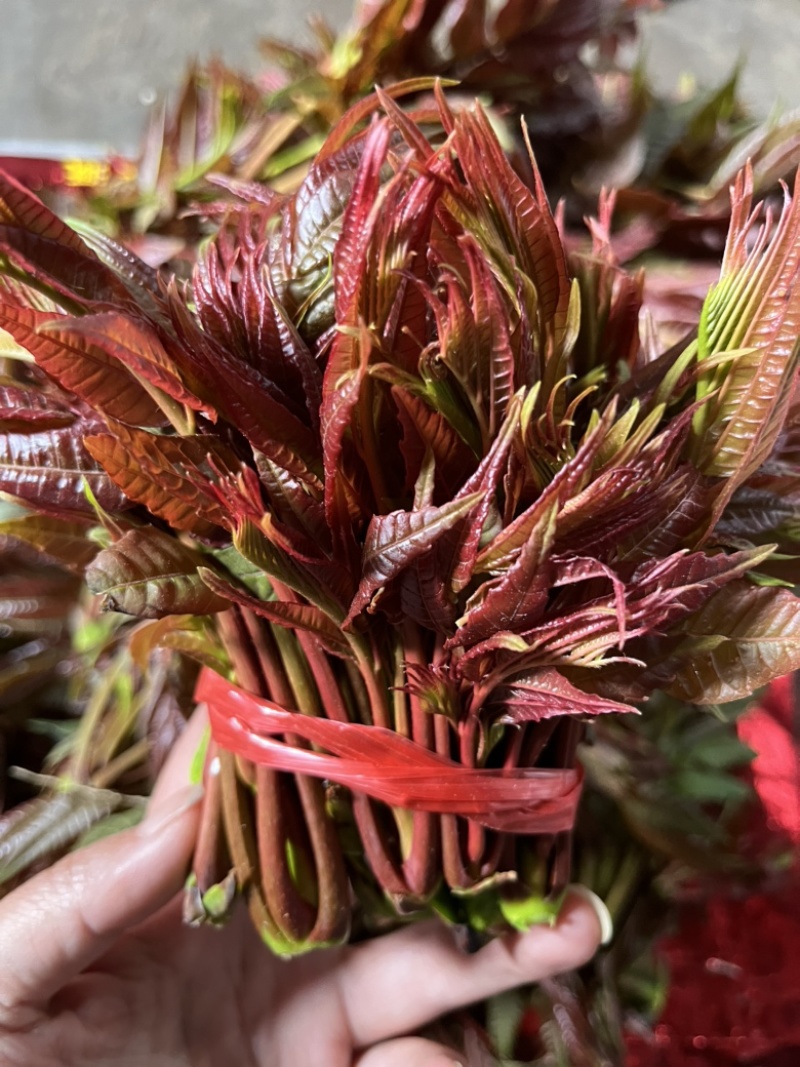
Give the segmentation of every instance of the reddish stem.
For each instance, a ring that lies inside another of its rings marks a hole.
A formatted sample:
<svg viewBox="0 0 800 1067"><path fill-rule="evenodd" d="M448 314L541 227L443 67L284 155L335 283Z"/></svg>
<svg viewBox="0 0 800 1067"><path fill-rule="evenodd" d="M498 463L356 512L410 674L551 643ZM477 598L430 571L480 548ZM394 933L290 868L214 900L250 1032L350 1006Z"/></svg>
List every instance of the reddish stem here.
<svg viewBox="0 0 800 1067"><path fill-rule="evenodd" d="M257 854L262 875L261 888L265 905L281 935L293 941L304 940L313 926L313 913L307 901L303 900L293 882L286 853L287 828L282 809L284 800L278 773L258 766L255 770L255 810L250 817L255 819L257 835ZM291 693L281 678L276 662L277 650L270 645L268 635L258 619L240 609L233 609L220 616L220 632L241 685L255 694L278 700L286 697L291 708ZM244 766L245 780L250 781L249 767ZM274 687L277 695L271 696Z"/></svg>
<svg viewBox="0 0 800 1067"><path fill-rule="evenodd" d="M412 895L402 875L399 864L389 854L384 834L378 824L375 811L375 802L363 794L353 794L353 810L367 861L381 887L390 895L400 898L405 898Z"/></svg>
<svg viewBox="0 0 800 1067"><path fill-rule="evenodd" d="M297 801L288 797L285 785L281 788L280 781L283 777L259 768L259 824L269 819L270 805L277 804L276 813L282 813L271 835L259 834L264 846L274 851L276 841L280 843L281 855L272 855L272 865L262 864L262 869L276 872L275 886L269 878L265 885L268 903L274 905L269 889L273 888L281 895L274 901L286 910L277 914L292 914L302 927L302 939L307 937L316 942L340 941L349 931L348 880L335 825L327 814L323 786L303 775L294 776L313 858L317 881L318 907L316 914L299 894L286 864L285 841L291 840L295 848L302 848L298 833L291 834L286 815ZM288 710L296 707L297 701L282 662L281 655L268 626L249 612L245 618L268 686L266 696ZM324 676L324 656L311 635L302 635L311 639L306 643L314 661L308 665L320 675ZM261 801L262 781L268 790L273 789L269 775L279 780L268 800ZM285 740L298 747L305 746L305 742L290 734ZM289 595L287 590L273 583L276 593ZM300 933L290 935L294 941L301 938ZM338 694L334 683L331 688Z"/></svg>
<svg viewBox="0 0 800 1067"><path fill-rule="evenodd" d="M429 897L435 889L439 878L437 859L439 852L439 828L436 818L429 813L415 812L413 816L411 849L403 865L404 876L411 892L422 899ZM425 710L416 692L410 692L408 698L411 714L412 737L415 742L429 750L435 750L434 717ZM407 665L425 666L426 661L424 656L418 627L408 622L403 629L403 644Z"/></svg>
<svg viewBox="0 0 800 1067"><path fill-rule="evenodd" d="M465 766L474 767L476 759L478 735L480 722L475 708L459 726L459 754L461 763ZM478 872L480 868L486 845L486 833L484 827L473 820L467 820L467 830L466 851L468 866Z"/></svg>
<svg viewBox="0 0 800 1067"><path fill-rule="evenodd" d="M290 830L285 812L292 799L287 793L284 776L262 767L257 767L256 818L259 858L262 875L261 883L266 902L283 935L291 941L305 941L313 928L315 915L313 907L298 892L287 862L286 844L290 839Z"/></svg>
<svg viewBox="0 0 800 1067"><path fill-rule="evenodd" d="M442 858L442 868L446 884L452 888L465 889L473 885L474 881L463 864L458 817L443 814L440 818ZM434 726L436 751L445 756L450 757L450 724L441 716L436 716Z"/></svg>
<svg viewBox="0 0 800 1067"><path fill-rule="evenodd" d="M193 860L193 873L201 896L210 888L223 880L230 868L230 859L225 843L222 814L222 798L217 745L210 740L206 757L204 780L204 791L199 830Z"/></svg>

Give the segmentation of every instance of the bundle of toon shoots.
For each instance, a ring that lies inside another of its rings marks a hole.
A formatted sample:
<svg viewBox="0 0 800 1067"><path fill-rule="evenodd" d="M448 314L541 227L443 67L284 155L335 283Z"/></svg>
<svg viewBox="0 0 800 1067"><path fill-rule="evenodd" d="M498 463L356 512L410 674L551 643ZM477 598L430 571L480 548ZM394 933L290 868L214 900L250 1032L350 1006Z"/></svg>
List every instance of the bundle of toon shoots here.
<svg viewBox="0 0 800 1067"><path fill-rule="evenodd" d="M370 56L334 49L322 74L301 69L291 106L304 99L301 171L283 187L219 176L193 211L206 238L193 249L191 278L155 271L110 237L81 223L72 229L12 180L0 177L0 540L0 688L7 764L18 763L0 822L1 892L74 843L137 819L155 773L197 699L209 705L210 735L193 768L207 788L184 914L191 923L223 923L241 896L269 949L289 956L435 913L474 940L554 918L571 877L598 889L624 929L583 1016L573 987L550 987L573 1063L607 1063L619 1050L617 998L646 1014L651 977L631 967L661 915L650 891L657 876L664 895L695 871L751 876L728 831L749 788L735 772L750 754L736 739L730 704L800 665L798 407L800 208L796 193L758 209L749 165L735 177L722 267L687 335L673 345L643 315L645 277L622 269L613 195L605 193L582 241L551 210L524 126L501 125L464 91L423 75L364 95L366 73L344 77ZM457 20L452 43L486 79L494 68ZM401 5L371 5L375 21Z"/></svg>

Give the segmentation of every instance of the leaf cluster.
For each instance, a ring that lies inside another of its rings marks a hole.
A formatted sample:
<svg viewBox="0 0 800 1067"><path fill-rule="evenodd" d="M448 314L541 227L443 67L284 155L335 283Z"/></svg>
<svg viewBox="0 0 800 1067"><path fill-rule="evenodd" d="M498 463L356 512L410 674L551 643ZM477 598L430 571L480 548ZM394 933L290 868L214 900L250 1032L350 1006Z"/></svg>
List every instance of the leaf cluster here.
<svg viewBox="0 0 800 1067"><path fill-rule="evenodd" d="M741 179L721 281L708 297L697 341L643 364L636 323L640 290L614 263L597 230L593 255L568 260L539 180L529 189L512 170L482 110L453 113L441 95L432 136L381 92L341 121L295 196L243 200L202 253L189 290L167 283L108 241L103 256L10 181L4 182L0 245L7 265L2 325L33 358L6 387L9 415L2 438L2 489L34 507L29 543L55 530L63 552L100 508L112 542L91 563L86 579L110 607L144 617L219 611L233 597L215 548L229 543L291 593L283 621L332 642L332 624L360 639L368 617L414 621L436 645L438 685L472 693L465 706L511 723L558 713L618 710L660 686L695 702L733 699L794 665L795 600L789 590L746 580L773 553L768 537L788 528L785 494L776 521L743 517L743 502L768 489L770 458L783 443L793 419L797 200L788 200L774 237L766 225L751 252L748 177ZM356 124L379 104L386 114L360 133Z"/></svg>

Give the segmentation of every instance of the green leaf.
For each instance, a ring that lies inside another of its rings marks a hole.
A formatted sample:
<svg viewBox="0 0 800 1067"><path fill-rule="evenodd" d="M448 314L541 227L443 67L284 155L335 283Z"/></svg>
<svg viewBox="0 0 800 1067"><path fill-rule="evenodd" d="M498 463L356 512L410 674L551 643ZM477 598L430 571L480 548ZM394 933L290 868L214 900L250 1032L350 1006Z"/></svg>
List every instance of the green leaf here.
<svg viewBox="0 0 800 1067"><path fill-rule="evenodd" d="M511 926L523 932L528 930L535 925L555 925L561 905L561 900L547 900L537 893L530 897L521 899L499 897L499 904L502 915Z"/></svg>
<svg viewBox="0 0 800 1067"><path fill-rule="evenodd" d="M138 668L143 672L147 671L151 653L157 649L165 648L181 654L224 675L229 671L230 665L206 617L189 615L169 615L164 618L146 621L135 627L129 638L129 651Z"/></svg>
<svg viewBox="0 0 800 1067"><path fill-rule="evenodd" d="M693 458L703 473L731 479L722 502L759 467L773 449L789 409L798 361L800 325L800 179L796 183L793 197L786 196L784 209L773 234L765 224L755 236L753 250L747 251L752 228L752 172L748 167L738 178L732 196L732 217L720 281L710 292L704 304L698 337L698 353L701 371L704 359L737 351L737 358L715 366L698 380L698 398L706 401L694 416Z"/></svg>
<svg viewBox="0 0 800 1067"><path fill-rule="evenodd" d="M715 803L738 802L745 800L751 795L751 789L748 784L722 771L685 769L674 777L673 781L676 794L687 796L704 803Z"/></svg>
<svg viewBox="0 0 800 1067"><path fill-rule="evenodd" d="M303 563L295 560L251 522L244 522L234 536L234 546L243 557L262 570L268 578L273 578L291 589L319 608L338 623L346 613L339 607L334 591L324 582L315 580ZM267 523L267 529L272 525Z"/></svg>
<svg viewBox="0 0 800 1067"><path fill-rule="evenodd" d="M755 754L749 746L739 741L738 737L718 721L714 720L715 730L708 737L692 743L687 755L692 764L701 764L705 767L723 770L746 765L752 761Z"/></svg>
<svg viewBox="0 0 800 1067"><path fill-rule="evenodd" d="M507 1059L511 1059L516 1044L521 1022L528 1006L526 993L522 990L516 989L490 998L486 1003L487 1030L497 1055Z"/></svg>
<svg viewBox="0 0 800 1067"><path fill-rule="evenodd" d="M270 583L264 572L251 561L244 557L232 544L223 548L214 550L209 554L249 592L261 600L269 599L272 594Z"/></svg>
<svg viewBox="0 0 800 1067"><path fill-rule="evenodd" d="M121 539L98 555L86 572L87 585L92 592L102 596L102 609L147 618L160 618L166 615L183 614L206 614L226 610L228 602L211 591L198 575L197 570L203 561L203 557L174 538L155 529L136 529L128 532Z"/></svg>
<svg viewBox="0 0 800 1067"><path fill-rule="evenodd" d="M141 822L144 812L143 805L129 807L113 813L95 823L87 830L83 832L75 843L73 848L78 849L135 826Z"/></svg>

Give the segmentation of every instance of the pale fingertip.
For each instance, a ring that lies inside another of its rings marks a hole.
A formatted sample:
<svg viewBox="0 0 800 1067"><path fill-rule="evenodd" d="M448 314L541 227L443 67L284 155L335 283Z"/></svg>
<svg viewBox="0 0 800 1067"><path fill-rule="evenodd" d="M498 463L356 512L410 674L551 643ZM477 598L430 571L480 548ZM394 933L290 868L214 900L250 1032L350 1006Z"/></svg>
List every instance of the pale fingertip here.
<svg viewBox="0 0 800 1067"><path fill-rule="evenodd" d="M203 779L202 773L208 734L208 721L205 707L199 706L193 713L180 735L174 743L156 782L151 797L151 809L153 813L161 808L169 796L182 790L188 786L201 784Z"/></svg>
<svg viewBox="0 0 800 1067"><path fill-rule="evenodd" d="M599 922L601 933L601 945L608 945L614 937L614 926L611 914L606 904L599 896L586 886L576 883L568 885L568 893L579 898L592 907Z"/></svg>
<svg viewBox="0 0 800 1067"><path fill-rule="evenodd" d="M177 821L200 802L204 794L203 785L195 784L180 790L170 795L160 802L156 811L147 815L137 828L140 835L145 836L156 836Z"/></svg>

